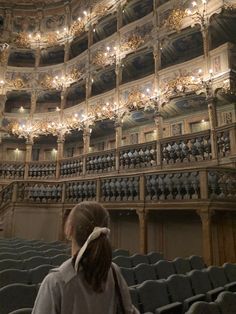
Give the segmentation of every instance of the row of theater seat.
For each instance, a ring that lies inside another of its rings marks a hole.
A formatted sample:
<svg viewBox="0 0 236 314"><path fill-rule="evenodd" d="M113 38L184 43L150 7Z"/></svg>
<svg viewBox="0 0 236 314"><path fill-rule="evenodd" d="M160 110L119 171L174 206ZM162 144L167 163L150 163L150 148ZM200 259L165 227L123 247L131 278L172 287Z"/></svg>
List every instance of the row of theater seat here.
<svg viewBox="0 0 236 314"><path fill-rule="evenodd" d="M221 291L228 290L234 292L236 291L236 265L227 263L222 267L211 266L206 269L200 270L193 270L186 275L178 274L172 275L166 280L147 280L140 284L129 288L133 303L134 303L141 313L153 313L157 314L161 313L170 314L181 314L186 312L192 304L198 301L214 301ZM204 312L200 314L205 314Z"/></svg>
<svg viewBox="0 0 236 314"><path fill-rule="evenodd" d="M197 302L192 305L189 310L186 314L235 314L236 312L236 294L231 292L226 291L228 292L222 292L218 295L217 299L213 302L209 303L202 301Z"/></svg>
<svg viewBox="0 0 236 314"><path fill-rule="evenodd" d="M167 278L170 275L176 273L186 273L194 269L202 269L206 267L202 257L195 255L191 256L187 258L182 258L178 257L171 261L164 260L158 253L153 252L146 255L135 254L129 257L124 257L122 256L114 258L112 261L122 268L131 268L135 267L140 264L147 264L154 265L158 263L159 267L162 268L162 273L165 274L163 278Z"/></svg>

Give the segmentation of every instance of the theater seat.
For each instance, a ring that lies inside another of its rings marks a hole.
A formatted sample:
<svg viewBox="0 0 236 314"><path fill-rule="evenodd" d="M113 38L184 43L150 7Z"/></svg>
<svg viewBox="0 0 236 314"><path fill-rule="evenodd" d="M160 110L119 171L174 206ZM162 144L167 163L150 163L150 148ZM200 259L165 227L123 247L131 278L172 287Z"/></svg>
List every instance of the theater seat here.
<svg viewBox="0 0 236 314"><path fill-rule="evenodd" d="M194 303L190 308L185 314L221 314L221 313L220 309L218 305L214 303L208 303L203 301L199 301L199 302Z"/></svg>
<svg viewBox="0 0 236 314"><path fill-rule="evenodd" d="M33 308L34 302L37 295L38 290L38 286L34 285L15 284L11 284L0 289L0 308L1 314L8 314L12 311L13 311L24 308Z"/></svg>
<svg viewBox="0 0 236 314"><path fill-rule="evenodd" d="M128 286L131 286L136 285L135 273L133 268L125 268L121 267L120 269L123 276Z"/></svg>
<svg viewBox="0 0 236 314"><path fill-rule="evenodd" d="M149 263L151 264L155 264L157 262L161 260L163 260L163 254L158 252L151 252L147 254L148 260L149 258Z"/></svg>
<svg viewBox="0 0 236 314"><path fill-rule="evenodd" d="M15 311L8 313L11 314L31 314L33 309L31 308L26 308L22 309L19 309Z"/></svg>
<svg viewBox="0 0 236 314"><path fill-rule="evenodd" d="M61 254L54 256L50 258L50 263L55 266L59 266L63 263L70 258L70 256L65 254Z"/></svg>
<svg viewBox="0 0 236 314"><path fill-rule="evenodd" d="M6 286L10 284L17 283L25 284L29 283L29 274L27 270L8 269L6 270L0 271L0 288Z"/></svg>
<svg viewBox="0 0 236 314"><path fill-rule="evenodd" d="M189 259L186 259L178 257L173 260L173 261L175 268L177 272L177 274L186 274L191 271L191 265Z"/></svg>
<svg viewBox="0 0 236 314"><path fill-rule="evenodd" d="M154 264L154 267L156 272L158 276L158 278L162 279L166 279L170 276L174 274L175 274L175 269L172 261L161 260Z"/></svg>
<svg viewBox="0 0 236 314"><path fill-rule="evenodd" d="M201 256L193 255L189 257L189 259L192 269L200 270L206 268L206 266L202 257Z"/></svg>
<svg viewBox="0 0 236 314"><path fill-rule="evenodd" d="M214 288L221 287L225 288L227 290L234 292L236 291L236 282L231 282L229 283L226 276L225 271L223 267L211 266L209 267L208 267L206 271L208 272L209 276Z"/></svg>
<svg viewBox="0 0 236 314"><path fill-rule="evenodd" d="M236 282L236 264L227 263L226 262L223 266L226 276L229 282Z"/></svg>
<svg viewBox="0 0 236 314"><path fill-rule="evenodd" d="M47 265L45 264L32 269L29 272L29 282L32 284L37 284L41 283L46 276L53 267L54 269L54 266L52 265Z"/></svg>
<svg viewBox="0 0 236 314"><path fill-rule="evenodd" d="M148 255L135 254L131 256L131 260L132 264L134 267L138 265L139 264L143 263L145 264L149 264L149 260L147 256Z"/></svg>
<svg viewBox="0 0 236 314"><path fill-rule="evenodd" d="M153 265L145 264L140 264L133 268L133 269L135 273L135 277L137 281L137 284L141 284L142 283L146 280L157 280L157 277Z"/></svg>
<svg viewBox="0 0 236 314"><path fill-rule="evenodd" d="M228 291L224 292L222 292L217 298L215 302L219 305L222 314L235 314L236 312L236 294Z"/></svg>
<svg viewBox="0 0 236 314"><path fill-rule="evenodd" d="M128 268L132 268L132 266L131 257L125 256L118 256L114 258L113 261L116 264L120 267Z"/></svg>

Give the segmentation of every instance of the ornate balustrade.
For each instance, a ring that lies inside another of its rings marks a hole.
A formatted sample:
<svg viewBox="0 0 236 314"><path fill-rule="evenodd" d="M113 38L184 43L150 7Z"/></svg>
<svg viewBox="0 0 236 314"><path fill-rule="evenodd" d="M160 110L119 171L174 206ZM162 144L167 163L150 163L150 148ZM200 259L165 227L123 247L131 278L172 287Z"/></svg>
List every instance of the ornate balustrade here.
<svg viewBox="0 0 236 314"><path fill-rule="evenodd" d="M99 173L110 172L115 170L115 150L111 150L113 151L110 151L89 155L86 157L86 174L95 174Z"/></svg>
<svg viewBox="0 0 236 314"><path fill-rule="evenodd" d="M104 178L89 179L49 183L45 181L40 183L36 181L17 181L4 188L0 193L1 207L10 202L25 203L31 202L38 203L74 204L86 200L96 200L105 204L112 203L120 204L130 202L130 204L150 204L161 203L176 204L176 202L187 202L212 200L235 201L236 197L236 169L232 168L210 168L205 168L181 170L167 170L153 171L147 174L127 175L121 174Z"/></svg>
<svg viewBox="0 0 236 314"><path fill-rule="evenodd" d="M220 169L215 169L208 172L208 192L209 198L214 199L235 199L236 197L236 171L227 171L227 169L222 170Z"/></svg>
<svg viewBox="0 0 236 314"><path fill-rule="evenodd" d="M151 201L160 200L162 201L167 200L181 200L200 199L200 176L198 171L191 171L193 172L164 173L158 174L146 175L146 199Z"/></svg>
<svg viewBox="0 0 236 314"><path fill-rule="evenodd" d="M34 179L51 179L56 177L56 163L52 162L38 162L36 163L30 163L29 166L28 177Z"/></svg>
<svg viewBox="0 0 236 314"><path fill-rule="evenodd" d="M139 176L134 176L130 177L118 177L106 179L101 180L101 193L100 197L101 201L105 202L122 201L136 201L140 200L140 190L139 186L140 178Z"/></svg>
<svg viewBox="0 0 236 314"><path fill-rule="evenodd" d="M25 167L23 163L9 162L3 162L1 163L0 164L0 179L20 179L24 178L24 167Z"/></svg>
<svg viewBox="0 0 236 314"><path fill-rule="evenodd" d="M115 173L124 173L128 170L131 172L151 171L157 168L157 145L160 143L161 153L161 164L157 169L164 169L169 166L176 167L180 165L186 165L190 166L193 164L201 168L201 162L212 161L212 139L216 138L216 145L220 164L229 163L229 157L233 159L236 155L236 123L220 127L216 129L216 136L212 138L210 130L208 130L192 134L186 134L179 136L161 139L159 143L157 141L121 147L116 150L112 150L104 151L72 158L63 159L58 162L32 162L27 164L14 162L0 162L0 179L4 180L8 180L28 178L33 180L77 178L88 175L97 176L101 174L108 175L112 172Z"/></svg>
<svg viewBox="0 0 236 314"><path fill-rule="evenodd" d="M83 171L83 159L79 157L79 158L74 159L76 158L61 161L60 164L60 177L63 178L72 177L76 177L81 175Z"/></svg>
<svg viewBox="0 0 236 314"><path fill-rule="evenodd" d="M11 184L3 188L0 193L0 207L2 207L11 202L12 200L13 202L13 188L14 186L12 182Z"/></svg>
<svg viewBox="0 0 236 314"><path fill-rule="evenodd" d="M17 182L17 186L16 201L19 202L26 202L47 203L61 203L62 201L62 185L60 182L59 184L55 183L44 183L46 182L41 183L30 181L26 182Z"/></svg>
<svg viewBox="0 0 236 314"><path fill-rule="evenodd" d="M96 200L96 196L97 182L95 181L89 180L85 180L83 181L79 181L67 182L65 185L65 202L68 203L76 203L87 200L88 201Z"/></svg>
<svg viewBox="0 0 236 314"><path fill-rule="evenodd" d="M119 167L121 170L144 168L151 168L156 166L156 142L148 142L150 143L146 143L139 145L134 145L127 147L121 148L119 154Z"/></svg>
<svg viewBox="0 0 236 314"><path fill-rule="evenodd" d="M196 162L208 160L212 159L211 150L211 143L210 132L208 129L207 131L184 135L180 136L176 139L176 138L165 139L161 141L161 158L163 165L167 165L185 163Z"/></svg>
<svg viewBox="0 0 236 314"><path fill-rule="evenodd" d="M221 131L217 132L217 143L218 155L220 158L229 156L231 151L230 138L230 131L228 130L223 130L225 131Z"/></svg>

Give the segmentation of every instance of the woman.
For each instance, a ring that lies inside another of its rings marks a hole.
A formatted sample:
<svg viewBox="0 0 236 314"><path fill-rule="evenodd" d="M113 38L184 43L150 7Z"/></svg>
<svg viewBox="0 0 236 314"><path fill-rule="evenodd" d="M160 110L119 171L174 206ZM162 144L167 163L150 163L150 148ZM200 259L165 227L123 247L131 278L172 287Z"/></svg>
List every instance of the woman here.
<svg viewBox="0 0 236 314"><path fill-rule="evenodd" d="M128 288L117 266L112 263L112 252L109 237L110 230L108 229L109 221L109 214L102 206L95 202L82 202L73 208L68 218L66 225L66 235L72 242L72 258L68 260L58 268L53 270L43 281L36 299L32 314L130 314L139 313L131 302Z"/></svg>

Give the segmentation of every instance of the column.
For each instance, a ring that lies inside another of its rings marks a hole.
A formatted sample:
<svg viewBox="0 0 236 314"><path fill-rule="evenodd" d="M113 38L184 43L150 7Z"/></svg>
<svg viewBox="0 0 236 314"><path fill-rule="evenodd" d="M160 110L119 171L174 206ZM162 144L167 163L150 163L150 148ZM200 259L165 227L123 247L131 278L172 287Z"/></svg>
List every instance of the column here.
<svg viewBox="0 0 236 314"><path fill-rule="evenodd" d="M217 122L217 118L216 103L214 98L212 94L212 88L210 88L210 91L207 87L207 98L208 110L209 120L211 132L211 143L212 155L212 159L216 159L218 158L217 139L216 128L218 124Z"/></svg>
<svg viewBox="0 0 236 314"><path fill-rule="evenodd" d="M40 65L41 51L39 47L37 49L36 47L35 54L35 68L37 69Z"/></svg>
<svg viewBox="0 0 236 314"><path fill-rule="evenodd" d="M26 143L26 147L25 162L25 168L24 179L28 179L28 175L30 166L30 163L32 159L32 154L33 140L31 139L27 139Z"/></svg>
<svg viewBox="0 0 236 314"><path fill-rule="evenodd" d="M57 151L56 168L56 178L58 179L60 176L60 162L64 155L64 147L65 137L64 135L60 135L59 137L58 135L57 144Z"/></svg>
<svg viewBox="0 0 236 314"><path fill-rule="evenodd" d="M213 211L212 211L208 208L202 208L197 211L201 219L202 225L202 240L203 256L204 260L207 265L212 265L213 261L213 256L212 237L212 217L214 213Z"/></svg>
<svg viewBox="0 0 236 314"><path fill-rule="evenodd" d="M65 107L66 103L67 90L64 88L61 90L61 107L60 109L62 110L60 112L62 116L63 112L63 111Z"/></svg>
<svg viewBox="0 0 236 314"><path fill-rule="evenodd" d="M87 174L86 173L86 161L87 155L89 152L90 145L91 129L90 130L89 126L86 126L83 131L83 144L84 142L83 151L83 175Z"/></svg>
<svg viewBox="0 0 236 314"><path fill-rule="evenodd" d="M31 101L30 116L32 117L36 110L37 99L38 95L37 90L36 92L35 90L31 92Z"/></svg>
<svg viewBox="0 0 236 314"><path fill-rule="evenodd" d="M141 254L147 254L148 248L148 232L147 225L148 211L147 211L144 209L139 209L135 212L137 212L139 219L139 248Z"/></svg>
<svg viewBox="0 0 236 314"><path fill-rule="evenodd" d="M209 56L210 46L210 39L208 26L209 26L207 22L207 25L203 26L202 27L202 34L203 40L204 54L206 70L206 73L209 73L210 67L210 60Z"/></svg>
<svg viewBox="0 0 236 314"><path fill-rule="evenodd" d="M154 118L155 119L156 131L156 160L157 166L161 166L162 164L161 147L161 140L163 137L163 118L160 113L157 113Z"/></svg>
<svg viewBox="0 0 236 314"><path fill-rule="evenodd" d="M5 13L4 30L7 31L11 32L12 30L12 10L8 9L6 9Z"/></svg>
<svg viewBox="0 0 236 314"><path fill-rule="evenodd" d="M68 41L66 41L64 47L64 62L65 64L68 60L69 62L70 54L70 42Z"/></svg>
<svg viewBox="0 0 236 314"><path fill-rule="evenodd" d="M5 109L5 104L7 99L6 95L0 95L0 126L2 126L2 122L3 116Z"/></svg>
<svg viewBox="0 0 236 314"><path fill-rule="evenodd" d="M120 161L120 148L122 145L122 123L121 119L117 119L115 122L115 141L116 157L115 166L117 171L119 171Z"/></svg>

